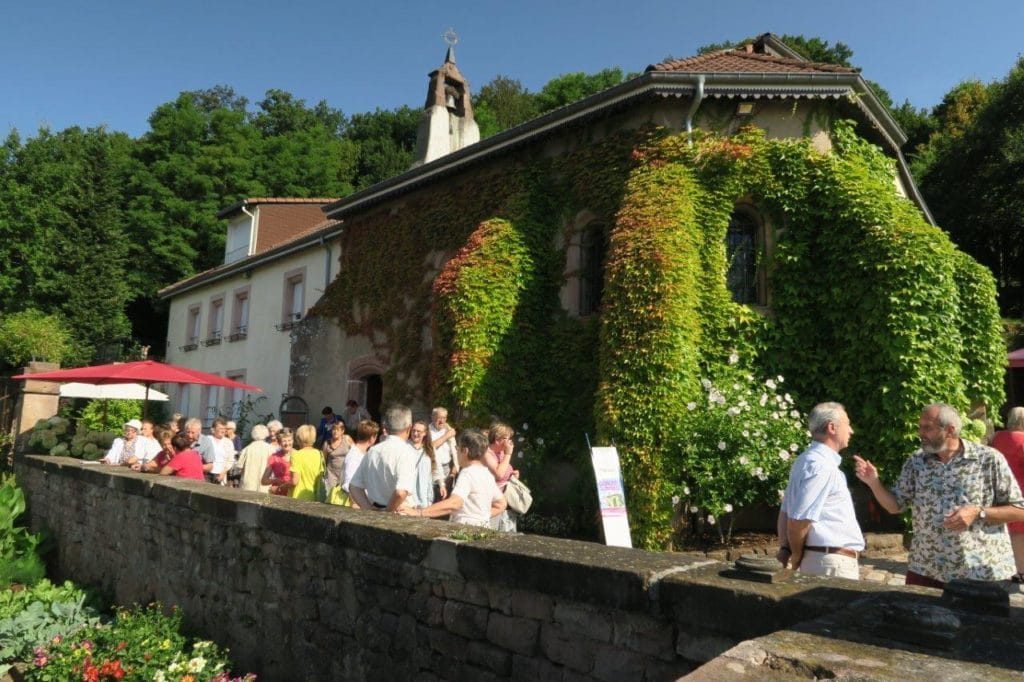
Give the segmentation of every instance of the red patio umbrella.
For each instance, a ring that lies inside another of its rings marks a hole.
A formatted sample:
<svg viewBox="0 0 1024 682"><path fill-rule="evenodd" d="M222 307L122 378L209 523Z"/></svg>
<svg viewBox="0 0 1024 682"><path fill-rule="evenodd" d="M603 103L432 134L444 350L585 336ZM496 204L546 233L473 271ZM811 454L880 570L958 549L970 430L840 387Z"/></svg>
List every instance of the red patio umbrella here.
<svg viewBox="0 0 1024 682"><path fill-rule="evenodd" d="M1017 350L1013 351L1008 354L1008 363L1010 368L1024 368L1024 348L1022 348Z"/></svg>
<svg viewBox="0 0 1024 682"><path fill-rule="evenodd" d="M76 382L96 384L113 384L129 382L136 382L144 384L148 390L153 383L199 384L226 387L256 392L263 392L260 387L239 382L212 374L180 366L148 360L134 362L109 364L66 369L30 374L16 375L12 379L63 382ZM145 406L148 411L148 398Z"/></svg>

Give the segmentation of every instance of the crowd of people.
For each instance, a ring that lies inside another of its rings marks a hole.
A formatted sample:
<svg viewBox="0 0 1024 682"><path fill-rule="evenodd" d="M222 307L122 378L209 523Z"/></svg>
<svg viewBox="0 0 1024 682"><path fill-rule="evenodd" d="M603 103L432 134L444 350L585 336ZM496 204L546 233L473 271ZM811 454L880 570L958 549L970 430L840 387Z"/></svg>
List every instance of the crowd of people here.
<svg viewBox="0 0 1024 682"><path fill-rule="evenodd" d="M513 475L514 432L507 424L495 423L486 431L451 428L445 407L433 408L430 420L414 420L410 408L396 404L385 411L380 426L353 400L339 416L326 406L319 425L305 424L292 431L275 420L252 427L249 444L242 449L235 423L217 417L205 435L201 420L176 417L161 427L148 420L129 420L103 461L137 470L234 486L250 491L425 518L447 518L460 523L515 532L518 516L507 508L504 491ZM906 584L940 588L951 579L1024 582L1024 406L1010 409L1005 430L995 433L988 445L962 439L960 414L953 407L938 402L923 409L917 426L921 447L906 460L896 484L887 488L871 460L853 455L854 471L882 508L893 515L912 508L913 528ZM812 408L807 425L813 441L794 461L778 518L779 561L785 566L814 575L859 578L858 557L865 545L841 462L854 430L844 406L828 401Z"/></svg>
<svg viewBox="0 0 1024 682"><path fill-rule="evenodd" d="M363 509L430 518L450 518L455 522L510 531L517 529L517 514L506 507L504 492L509 480L519 473L512 465L514 431L507 424L494 423L486 433L473 428L458 432L448 423L448 411L441 406L433 409L429 420L414 420L411 409L399 404L386 409L380 425L358 403L350 400L340 415L325 406L319 425L304 424L292 431L276 420L252 426L248 444L243 448L235 422L217 417L204 434L202 420L175 415L168 423L158 426L148 419L127 421L102 462L152 473L193 479L252 491Z"/></svg>
<svg viewBox="0 0 1024 682"><path fill-rule="evenodd" d="M954 407L939 403L927 406L920 415L917 432L922 446L907 459L894 486L884 485L877 468L869 459L853 455L855 476L866 485L879 505L893 515L911 508L913 530L905 583L940 589L953 579L1024 582L1024 408L1014 407L1008 414L1006 429L995 434L988 445L961 439L961 417ZM808 419L812 443L794 460L778 519L779 552L777 556L782 565L808 574L859 579L858 556L865 546L846 478L840 468L842 455L853 434L849 416L841 403L827 402L813 407Z"/></svg>

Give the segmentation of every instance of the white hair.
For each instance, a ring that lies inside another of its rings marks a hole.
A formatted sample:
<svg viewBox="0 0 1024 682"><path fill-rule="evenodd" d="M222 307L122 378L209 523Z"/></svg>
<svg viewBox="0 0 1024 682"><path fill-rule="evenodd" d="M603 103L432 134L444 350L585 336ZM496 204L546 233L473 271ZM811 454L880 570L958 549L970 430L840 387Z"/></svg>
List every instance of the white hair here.
<svg viewBox="0 0 1024 682"><path fill-rule="evenodd" d="M813 407L808 417L808 429L813 436L823 435L826 431L829 423L838 425L841 420L841 415L846 412L843 405L837 402L823 402Z"/></svg>
<svg viewBox="0 0 1024 682"><path fill-rule="evenodd" d="M274 420L268 421L267 426L268 429L275 429L280 430L283 428L283 424L279 420Z"/></svg>
<svg viewBox="0 0 1024 682"><path fill-rule="evenodd" d="M269 436L269 430L267 426L261 424L257 424L252 427L250 434L250 438L255 441L259 441L266 440Z"/></svg>
<svg viewBox="0 0 1024 682"><path fill-rule="evenodd" d="M1017 406L1009 410L1006 421L1006 428L1009 430L1020 431L1024 431L1024 407Z"/></svg>
<svg viewBox="0 0 1024 682"><path fill-rule="evenodd" d="M410 408L400 404L396 404L388 408L385 413L383 420L383 425L389 434L398 434L410 428L412 423L412 414Z"/></svg>
<svg viewBox="0 0 1024 682"><path fill-rule="evenodd" d="M926 411L936 408L936 423L944 430L950 426L954 426L954 431L953 435L959 436L962 428L962 421L959 412L953 407L944 403L934 403L926 407Z"/></svg>

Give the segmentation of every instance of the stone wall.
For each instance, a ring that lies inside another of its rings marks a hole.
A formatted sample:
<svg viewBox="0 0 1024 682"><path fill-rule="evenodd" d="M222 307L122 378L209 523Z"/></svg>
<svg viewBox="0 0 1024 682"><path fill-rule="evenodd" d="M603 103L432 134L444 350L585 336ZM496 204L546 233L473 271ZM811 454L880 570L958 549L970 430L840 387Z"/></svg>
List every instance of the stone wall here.
<svg viewBox="0 0 1024 682"><path fill-rule="evenodd" d="M33 528L49 528L56 542L55 574L106 590L119 604L158 602L182 606L189 628L228 647L241 669L259 672L262 680L456 679L575 680L673 680L727 651L701 671L736 671L736 666L770 667L783 656L800 657L776 642L775 659L757 654L772 650L773 639L847 613L851 639L860 631L879 660L873 667L857 659L880 679L906 679L907 657L942 666L925 650L897 642L898 659L887 658L894 643L871 644L871 622L857 629L858 613L877 613L880 598L894 599L873 584L801 577L777 584L751 582L722 576L726 563L535 536L494 534L446 523L351 510L215 487L205 483L144 475L64 458L30 456L17 461L17 476L29 499ZM828 628L815 646L817 673L842 666L828 647L843 649L848 641L827 639ZM944 660L961 674L998 678L1004 669L960 660ZM907 588L895 598L935 600L935 594ZM1009 631L1022 631L1020 614L1014 614Z"/></svg>

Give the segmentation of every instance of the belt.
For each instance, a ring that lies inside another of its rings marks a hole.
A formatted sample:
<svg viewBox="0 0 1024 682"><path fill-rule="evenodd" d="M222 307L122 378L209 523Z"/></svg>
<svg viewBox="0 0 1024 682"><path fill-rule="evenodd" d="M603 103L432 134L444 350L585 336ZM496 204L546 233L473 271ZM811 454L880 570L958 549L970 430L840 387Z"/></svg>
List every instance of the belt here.
<svg viewBox="0 0 1024 682"><path fill-rule="evenodd" d="M837 554L856 559L858 558L858 552L847 548L839 547L804 546L804 552L809 551L827 554Z"/></svg>

